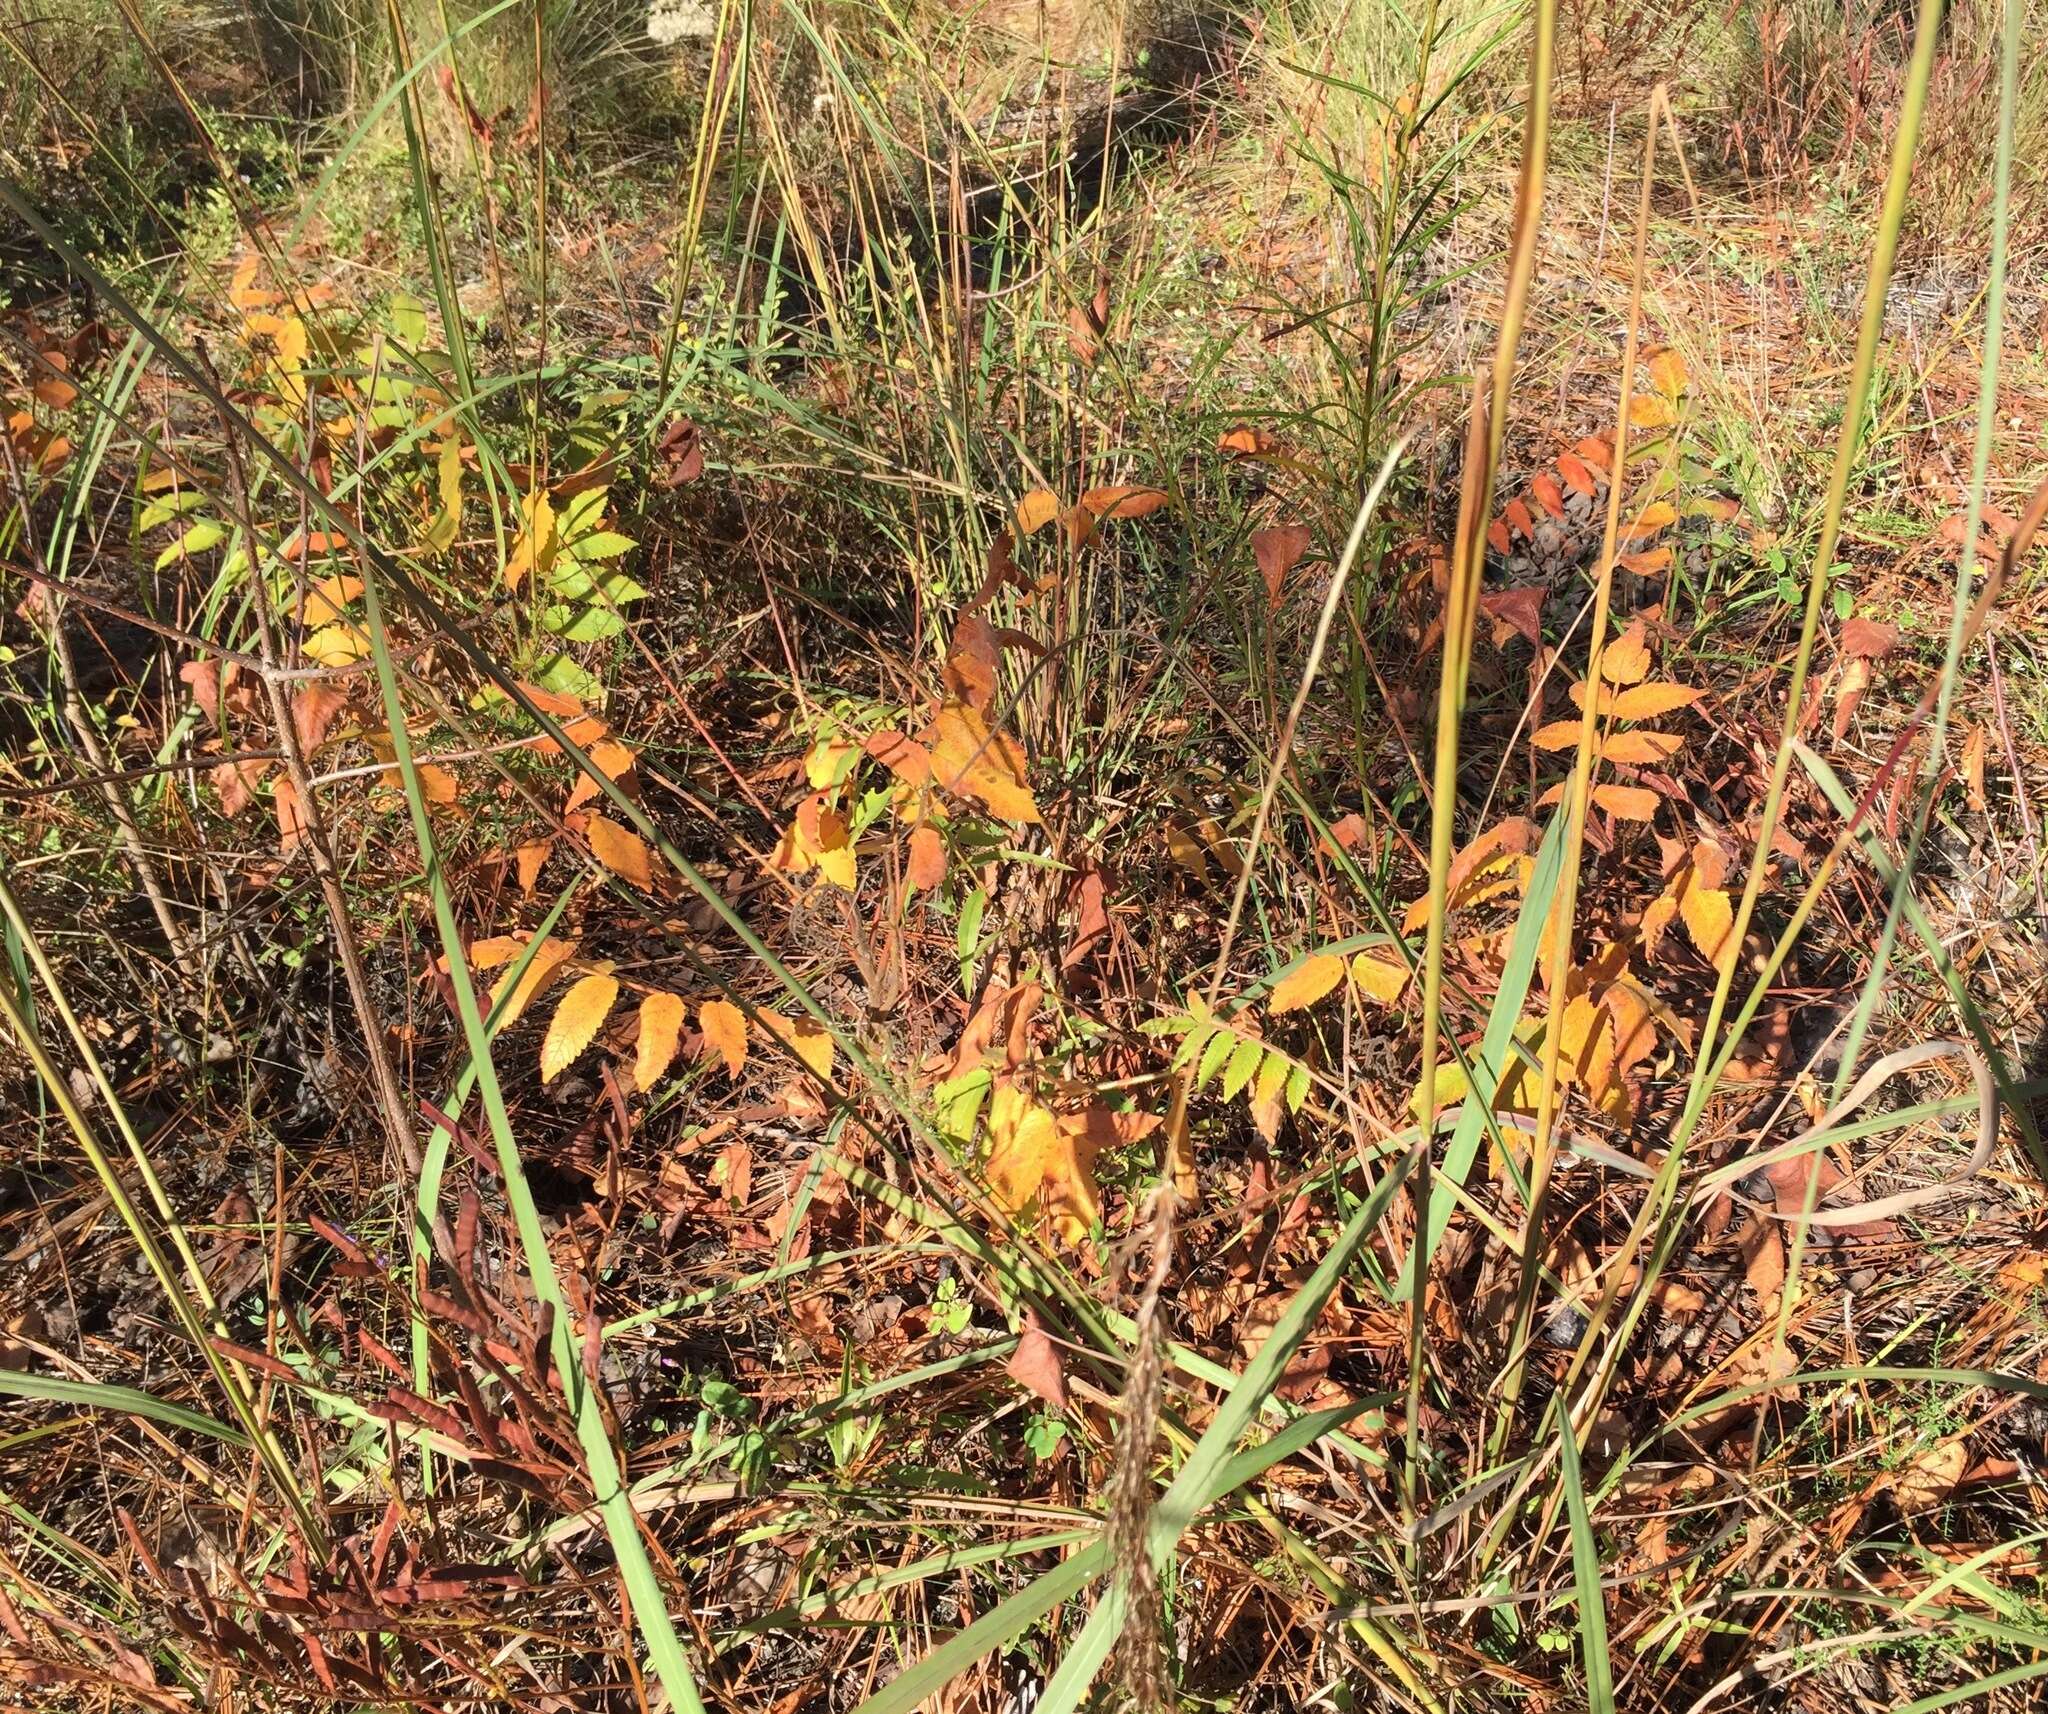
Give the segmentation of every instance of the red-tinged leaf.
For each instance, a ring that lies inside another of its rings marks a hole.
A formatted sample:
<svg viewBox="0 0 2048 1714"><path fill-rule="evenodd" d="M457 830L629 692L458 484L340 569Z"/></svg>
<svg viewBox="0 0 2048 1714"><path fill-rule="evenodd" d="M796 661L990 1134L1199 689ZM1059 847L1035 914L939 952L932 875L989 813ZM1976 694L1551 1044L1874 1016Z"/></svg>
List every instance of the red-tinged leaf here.
<svg viewBox="0 0 2048 1714"><path fill-rule="evenodd" d="M1526 504L1519 499L1508 501L1503 511L1503 517L1511 529L1525 538L1532 538L1534 534L1534 520Z"/></svg>
<svg viewBox="0 0 2048 1714"><path fill-rule="evenodd" d="M1592 469L1581 457L1572 453L1567 453L1559 456L1557 465L1560 475L1573 492L1591 498L1597 494L1597 481Z"/></svg>
<svg viewBox="0 0 2048 1714"><path fill-rule="evenodd" d="M1017 1347L1006 1367L1006 1374L1054 1410L1064 1411L1068 1406L1068 1396L1058 1352L1035 1310L1027 1306L1023 1312L1023 1322Z"/></svg>
<svg viewBox="0 0 2048 1714"><path fill-rule="evenodd" d="M1526 882L1527 855L1534 847L1537 835L1535 824L1524 817L1510 817L1483 832L1454 857L1446 878L1446 897L1449 908L1456 909L1520 887ZM1415 900L1403 917L1403 933L1410 933L1429 920L1428 896Z"/></svg>
<svg viewBox="0 0 2048 1714"><path fill-rule="evenodd" d="M687 418L676 418L666 427L656 449L658 464L656 479L660 486L671 489L697 481L704 472L704 459L699 426Z"/></svg>
<svg viewBox="0 0 2048 1714"><path fill-rule="evenodd" d="M1556 479L1547 474L1539 472L1530 479L1530 490L1535 499L1552 518L1562 518L1565 514L1564 495Z"/></svg>
<svg viewBox="0 0 2048 1714"><path fill-rule="evenodd" d="M1488 526L1487 539L1496 552L1505 555L1511 552L1512 542L1507 525L1503 520L1497 519Z"/></svg>
<svg viewBox="0 0 2048 1714"><path fill-rule="evenodd" d="M252 787L259 782L271 765L265 761L246 760L219 764L208 771L221 801L223 813L232 819L239 816L253 801Z"/></svg>
<svg viewBox="0 0 2048 1714"><path fill-rule="evenodd" d="M279 830L279 849L288 855L308 838L306 817L296 788L290 780L280 778L273 789L273 807Z"/></svg>
<svg viewBox="0 0 2048 1714"><path fill-rule="evenodd" d="M942 674L945 685L951 694L978 711L985 710L994 696L999 662L999 648L994 628L979 613L968 612L958 620Z"/></svg>
<svg viewBox="0 0 2048 1714"><path fill-rule="evenodd" d="M921 786L929 780L931 771L930 751L895 728L887 728L869 735L864 742L865 751L908 785Z"/></svg>
<svg viewBox="0 0 2048 1714"><path fill-rule="evenodd" d="M1070 306L1066 313L1067 341L1069 349L1078 361L1085 366L1092 366L1099 353L1103 329L1098 325L1090 309L1084 305Z"/></svg>
<svg viewBox="0 0 2048 1714"><path fill-rule="evenodd" d="M947 860L944 840L936 827L926 824L915 829L910 836L908 859L905 872L906 885L913 891L926 891L938 886L946 874Z"/></svg>
<svg viewBox="0 0 2048 1714"><path fill-rule="evenodd" d="M1658 794L1646 788L1624 786L1613 784L1601 784L1593 787L1591 795L1595 804L1619 819L1648 822L1653 820L1660 801Z"/></svg>
<svg viewBox="0 0 2048 1714"><path fill-rule="evenodd" d="M1254 530L1250 538L1256 564L1266 587L1270 606L1276 607L1280 604L1286 578L1306 554L1312 542L1311 532L1302 525L1285 525Z"/></svg>
<svg viewBox="0 0 2048 1714"><path fill-rule="evenodd" d="M318 751L325 742L333 724L347 706L348 699L346 692L318 682L305 685L294 696L292 702L293 726L302 751L309 755Z"/></svg>
<svg viewBox="0 0 2048 1714"><path fill-rule="evenodd" d="M1899 632L1895 626L1858 617L1842 623L1838 639L1839 646L1845 655L1874 659L1884 658L1898 644Z"/></svg>
<svg viewBox="0 0 2048 1714"><path fill-rule="evenodd" d="M1541 620L1546 591L1542 586L1533 585L1481 595L1479 608L1493 623L1491 635L1495 648L1503 647L1509 636L1519 635L1534 647L1540 647L1542 642Z"/></svg>

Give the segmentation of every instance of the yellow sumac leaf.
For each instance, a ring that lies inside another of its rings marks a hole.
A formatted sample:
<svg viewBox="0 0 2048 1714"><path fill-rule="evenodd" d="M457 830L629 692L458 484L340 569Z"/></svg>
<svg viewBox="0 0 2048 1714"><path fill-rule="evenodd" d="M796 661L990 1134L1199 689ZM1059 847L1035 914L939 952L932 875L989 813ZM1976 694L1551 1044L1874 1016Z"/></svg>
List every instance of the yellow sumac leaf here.
<svg viewBox="0 0 2048 1714"><path fill-rule="evenodd" d="M1019 500L1014 511L1019 535L1030 535L1055 520L1062 510L1058 497L1049 490L1041 488L1030 491Z"/></svg>
<svg viewBox="0 0 2048 1714"><path fill-rule="evenodd" d="M1668 892L1657 897L1645 910L1641 925L1641 934L1645 949L1651 959L1655 959L1664 933L1677 915L1678 901Z"/></svg>
<svg viewBox="0 0 2048 1714"><path fill-rule="evenodd" d="M1629 538L1640 538L1651 534L1676 522L1678 516L1675 509L1668 501L1656 500L1649 503L1637 517L1623 532Z"/></svg>
<svg viewBox="0 0 2048 1714"><path fill-rule="evenodd" d="M593 853L604 866L621 877L643 888L651 885L653 873L651 855L647 847L637 834L603 817L592 816L586 829L586 838Z"/></svg>
<svg viewBox="0 0 2048 1714"><path fill-rule="evenodd" d="M1669 402L1654 393L1636 393L1631 397L1629 415L1630 423L1637 428L1654 429L1668 426L1675 422L1676 416Z"/></svg>
<svg viewBox="0 0 2048 1714"><path fill-rule="evenodd" d="M1576 747L1581 733L1581 722L1577 720L1563 720L1547 724L1532 734L1531 742L1536 749L1548 751L1557 751Z"/></svg>
<svg viewBox="0 0 2048 1714"><path fill-rule="evenodd" d="M564 995L551 1020L540 1050L540 1068L543 1085L550 1082L579 1057L595 1036L616 1001L619 985L615 977L595 972L578 980Z"/></svg>
<svg viewBox="0 0 2048 1714"><path fill-rule="evenodd" d="M944 703L924 737L932 748L932 766L937 782L951 792L977 798L998 818L1036 824L1042 819L1025 779L1025 762L1021 747L1005 733L990 730L979 712L955 698Z"/></svg>
<svg viewBox="0 0 2048 1714"><path fill-rule="evenodd" d="M1093 1174L1094 1138L1088 1126L1062 1124L1050 1110L1015 1083L1003 1082L993 1090L987 1119L991 1146L983 1168L992 1201L1013 1219L1036 1207L1048 1217L1060 1238L1069 1245L1080 1244L1101 1216L1100 1195Z"/></svg>
<svg viewBox="0 0 2048 1714"><path fill-rule="evenodd" d="M1604 1097L1614 1080L1614 1050L1613 1019L1585 993L1570 1000L1560 1021L1560 1058L1567 1078L1581 1085L1596 1102Z"/></svg>
<svg viewBox="0 0 2048 1714"><path fill-rule="evenodd" d="M835 1045L830 1032L817 1020L808 1016L792 1019L770 1012L762 1012L761 1018L801 1062L821 1078L828 1077L834 1061Z"/></svg>
<svg viewBox="0 0 2048 1714"><path fill-rule="evenodd" d="M647 995L639 1009L639 1026L634 1073L636 1086L643 1092L650 1090L676 1056L685 1015L683 998L672 993L658 991Z"/></svg>
<svg viewBox="0 0 2048 1714"><path fill-rule="evenodd" d="M1649 1005L1629 980L1617 980L1608 984L1601 994L1601 1004L1610 1016L1617 1076L1625 1075L1656 1048L1656 1034Z"/></svg>
<svg viewBox="0 0 2048 1714"><path fill-rule="evenodd" d="M1391 955L1373 952L1360 952L1351 962L1351 979L1361 993L1385 1004L1394 1004L1399 1001L1410 980L1410 972L1406 964Z"/></svg>
<svg viewBox="0 0 2048 1714"><path fill-rule="evenodd" d="M1653 820L1660 801L1657 793L1646 788L1607 784L1593 786L1591 795L1594 803L1619 819L1648 822Z"/></svg>
<svg viewBox="0 0 2048 1714"><path fill-rule="evenodd" d="M323 667L335 667L349 664L367 657L370 652L370 639L358 626L346 623L325 625L307 637L302 649L308 659Z"/></svg>
<svg viewBox="0 0 2048 1714"><path fill-rule="evenodd" d="M1270 993L1268 1011L1275 1015L1312 1005L1338 986L1344 975L1344 961L1338 954L1318 953L1303 960L1277 982Z"/></svg>
<svg viewBox="0 0 2048 1714"><path fill-rule="evenodd" d="M521 527L504 567L503 577L506 589L517 590L530 570L545 575L553 561L557 547L556 518L546 489L537 489L520 501Z"/></svg>
<svg viewBox="0 0 2048 1714"><path fill-rule="evenodd" d="M1633 623L1618 637L1609 642L1602 652L1601 677L1610 684L1624 686L1637 684L1646 677L1652 663L1644 625L1640 620Z"/></svg>
<svg viewBox="0 0 2048 1714"><path fill-rule="evenodd" d="M1677 735L1651 730L1635 730L1612 735L1601 747L1601 759L1608 762L1634 766L1654 765L1667 760L1683 747L1684 739Z"/></svg>
<svg viewBox="0 0 2048 1714"><path fill-rule="evenodd" d="M1679 915L1699 952L1718 968L1725 970L1733 960L1735 949L1732 933L1733 905L1725 889L1702 887L1696 880L1685 889L1679 901Z"/></svg>
<svg viewBox="0 0 2048 1714"><path fill-rule="evenodd" d="M1687 365L1676 350L1666 349L1650 360L1648 367L1651 381L1656 388L1669 399L1675 399L1686 390L1689 379Z"/></svg>
<svg viewBox="0 0 2048 1714"><path fill-rule="evenodd" d="M530 937L523 934L509 934L478 939L470 944L467 950L467 961L471 971L487 971L507 964L523 950ZM437 961L438 968L445 974L450 970L450 961L444 953Z"/></svg>
<svg viewBox="0 0 2048 1714"><path fill-rule="evenodd" d="M807 780L813 790L823 791L837 785L843 777L843 770L860 751L852 741L836 734L819 739L807 753L804 764Z"/></svg>
<svg viewBox="0 0 2048 1714"><path fill-rule="evenodd" d="M737 1076L747 1060L746 1015L736 1006L726 1000L708 1000L700 1005L698 1015L699 1028L707 1044L721 1056L729 1075Z"/></svg>
<svg viewBox="0 0 2048 1714"><path fill-rule="evenodd" d="M445 806L454 804L459 798L459 788L455 776L446 769L431 763L420 763L416 768L422 794L428 802Z"/></svg>

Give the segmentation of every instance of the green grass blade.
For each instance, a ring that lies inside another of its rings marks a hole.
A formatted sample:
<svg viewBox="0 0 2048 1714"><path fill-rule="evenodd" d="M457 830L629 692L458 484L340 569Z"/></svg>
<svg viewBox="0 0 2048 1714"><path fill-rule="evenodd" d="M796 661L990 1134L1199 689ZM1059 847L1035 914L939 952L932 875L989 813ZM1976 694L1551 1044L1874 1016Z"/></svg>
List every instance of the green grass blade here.
<svg viewBox="0 0 2048 1714"><path fill-rule="evenodd" d="M78 1380L0 1368L0 1394L69 1404L90 1410L140 1417L242 1447L250 1446L250 1439L242 1430L203 1413L164 1400L141 1390L113 1384Z"/></svg>
<svg viewBox="0 0 2048 1714"><path fill-rule="evenodd" d="M1568 1419L1561 1415L1559 1439L1561 1478L1571 1537L1573 1568L1579 1615L1579 1631L1590 1714L1613 1714L1615 1703L1601 1580L1601 1558L1587 1506L1582 1480L1575 1433Z"/></svg>

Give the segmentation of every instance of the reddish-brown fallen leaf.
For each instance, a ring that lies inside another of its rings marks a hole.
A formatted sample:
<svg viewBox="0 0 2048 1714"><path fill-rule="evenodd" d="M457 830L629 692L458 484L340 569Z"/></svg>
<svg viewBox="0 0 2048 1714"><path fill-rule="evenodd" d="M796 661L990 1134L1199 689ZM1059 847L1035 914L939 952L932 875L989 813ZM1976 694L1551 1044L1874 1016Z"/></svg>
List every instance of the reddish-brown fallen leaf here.
<svg viewBox="0 0 2048 1714"><path fill-rule="evenodd" d="M1496 552L1505 555L1511 552L1512 543L1507 524L1502 519L1496 519L1488 526L1487 539Z"/></svg>
<svg viewBox="0 0 2048 1714"><path fill-rule="evenodd" d="M1270 606L1277 607L1280 603L1286 578L1305 555L1312 542L1311 532L1302 525L1283 525L1255 530L1250 537L1256 565L1265 584Z"/></svg>
<svg viewBox="0 0 2048 1714"><path fill-rule="evenodd" d="M1006 1367L1006 1374L1055 1410L1065 1410L1068 1405L1068 1396L1058 1352L1035 1310L1026 1306L1017 1347Z"/></svg>
<svg viewBox="0 0 2048 1714"><path fill-rule="evenodd" d="M1496 648L1502 647L1510 635L1519 635L1534 647L1540 647L1542 642L1541 621L1546 591L1541 585L1531 585L1481 595L1480 611L1493 621L1491 639Z"/></svg>
<svg viewBox="0 0 2048 1714"><path fill-rule="evenodd" d="M1898 627L1856 616L1843 623L1838 638L1839 646L1845 655L1876 659L1885 657L1896 645L1899 639Z"/></svg>
<svg viewBox="0 0 2048 1714"><path fill-rule="evenodd" d="M948 692L979 712L986 710L995 693L1000 652L994 628L978 613L968 612L958 620L942 674Z"/></svg>
<svg viewBox="0 0 2048 1714"><path fill-rule="evenodd" d="M329 685L315 682L304 686L294 695L292 703L292 722L301 749L308 754L315 752L323 745L336 720L347 706L348 698L345 692Z"/></svg>
<svg viewBox="0 0 2048 1714"><path fill-rule="evenodd" d="M938 829L928 823L915 829L910 836L905 878L907 886L913 891L924 891L938 886L945 876L947 864L945 842Z"/></svg>
<svg viewBox="0 0 2048 1714"><path fill-rule="evenodd" d="M659 464L656 479L662 487L671 489L697 481L705 471L699 426L687 418L676 418L666 427L655 451Z"/></svg>
<svg viewBox="0 0 2048 1714"><path fill-rule="evenodd" d="M307 821L296 788L289 779L279 778L273 790L273 806L279 830L279 848L288 855L308 838Z"/></svg>

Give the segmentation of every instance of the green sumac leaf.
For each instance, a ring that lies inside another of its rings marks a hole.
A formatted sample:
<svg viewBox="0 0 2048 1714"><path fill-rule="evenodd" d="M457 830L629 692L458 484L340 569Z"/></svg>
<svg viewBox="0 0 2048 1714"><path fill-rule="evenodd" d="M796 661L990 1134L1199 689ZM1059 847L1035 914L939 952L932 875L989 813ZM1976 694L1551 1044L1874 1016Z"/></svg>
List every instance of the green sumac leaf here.
<svg viewBox="0 0 2048 1714"><path fill-rule="evenodd" d="M1202 1053L1196 1081L1198 1088L1206 1086L1222 1068L1239 1039L1228 1030L1218 1029L1210 1038Z"/></svg>
<svg viewBox="0 0 2048 1714"><path fill-rule="evenodd" d="M542 623L546 629L567 641L581 643L605 640L624 631L625 621L617 613L600 606L577 608L564 604L549 608L543 616Z"/></svg>
<svg viewBox="0 0 2048 1714"><path fill-rule="evenodd" d="M402 290L393 293L389 299L388 312L391 332L395 340L408 350L417 350L426 342L427 322L424 304L412 294Z"/></svg>
<svg viewBox="0 0 2048 1714"><path fill-rule="evenodd" d="M1259 1066L1265 1051L1261 1043L1254 1039L1245 1038L1240 1040L1230 1055L1222 1086L1222 1092L1225 1100L1234 1099L1244 1089Z"/></svg>
<svg viewBox="0 0 2048 1714"><path fill-rule="evenodd" d="M212 519L201 519L190 526L178 540L162 551L155 563L155 569L162 570L181 559L209 550L225 539L228 533L226 526Z"/></svg>
<svg viewBox="0 0 2048 1714"><path fill-rule="evenodd" d="M560 653L547 661L536 674L537 682L547 689L589 700L602 696L603 686L595 676L568 655Z"/></svg>
<svg viewBox="0 0 2048 1714"><path fill-rule="evenodd" d="M636 544L634 540L615 531L598 530L569 542L568 551L576 557L585 560L599 560L617 557L631 550Z"/></svg>
<svg viewBox="0 0 2048 1714"><path fill-rule="evenodd" d="M1284 1098L1289 1111L1298 1113L1308 1095L1310 1084L1310 1071L1305 1063L1296 1063L1290 1073L1286 1084Z"/></svg>

